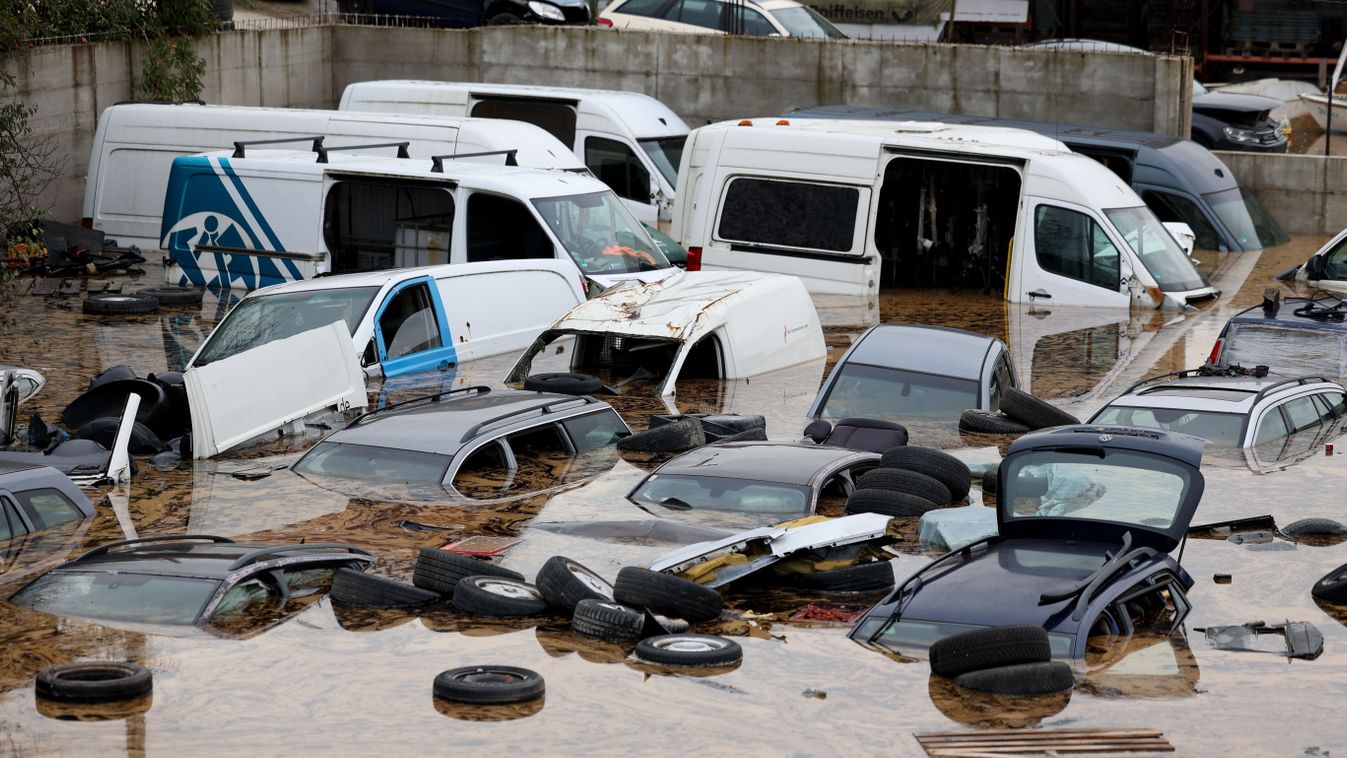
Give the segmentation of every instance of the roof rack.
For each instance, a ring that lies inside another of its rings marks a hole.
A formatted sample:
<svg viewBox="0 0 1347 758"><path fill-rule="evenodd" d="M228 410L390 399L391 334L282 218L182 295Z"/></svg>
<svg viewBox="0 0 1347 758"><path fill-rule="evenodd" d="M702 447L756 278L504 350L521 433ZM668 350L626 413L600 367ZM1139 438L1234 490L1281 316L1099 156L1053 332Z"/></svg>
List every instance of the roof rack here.
<svg viewBox="0 0 1347 758"><path fill-rule="evenodd" d="M297 551L312 551L340 549L363 556L373 558L373 554L367 551L349 544L339 543L317 543L305 544L297 544L262 547L248 552L238 558L228 567L232 571L255 563L262 558Z"/></svg>
<svg viewBox="0 0 1347 758"><path fill-rule="evenodd" d="M516 157L517 149L450 154L431 156L432 164L431 172L438 173L443 173L443 161L451 159L502 155L506 156L504 166L519 166Z"/></svg>
<svg viewBox="0 0 1347 758"><path fill-rule="evenodd" d="M483 428L514 417L536 412L543 415L553 412L553 407L581 400L582 406L600 402L592 397L578 395L552 401L543 405L519 409L481 422L468 429L460 439L460 443L466 443L477 435Z"/></svg>
<svg viewBox="0 0 1347 758"><path fill-rule="evenodd" d="M1197 377L1226 377L1249 376L1260 378L1267 376L1269 367L1262 365L1249 369L1237 365L1221 368L1212 365L1208 363L1196 369L1188 369L1164 374L1140 380L1129 387L1124 391L1123 395L1131 394L1145 385L1166 380Z"/></svg>
<svg viewBox="0 0 1347 758"><path fill-rule="evenodd" d="M1303 377L1292 378L1280 381L1270 385L1259 391L1255 397L1254 402L1256 403L1275 390L1283 388L1289 385L1300 386L1311 383L1320 382L1329 382L1330 380L1320 376L1301 376Z"/></svg>
<svg viewBox="0 0 1347 758"><path fill-rule="evenodd" d="M314 136L260 140L238 141L233 142L234 152L231 157L236 159L241 158L246 158L246 147L258 145L285 144L303 142L312 142L312 151L317 152L322 150L323 136L317 135Z"/></svg>
<svg viewBox="0 0 1347 758"><path fill-rule="evenodd" d="M149 543L198 540L214 543L234 543L233 539L211 535L172 534L135 538L108 543L94 548L73 559L71 563L81 561L109 553L112 549Z"/></svg>
<svg viewBox="0 0 1347 758"><path fill-rule="evenodd" d="M328 152L333 151L350 151L394 147L398 148L397 159L409 159L409 141L349 145L334 147L324 147L320 141L315 143L313 150L318 156L316 162L320 164L328 163Z"/></svg>
<svg viewBox="0 0 1347 758"><path fill-rule="evenodd" d="M438 402L443 396L450 396L462 393L485 394L490 392L492 388L482 385L476 385L418 397L385 406L374 410L368 411L357 416L346 426L350 428L358 425L371 417L379 415L414 404L429 402Z"/></svg>

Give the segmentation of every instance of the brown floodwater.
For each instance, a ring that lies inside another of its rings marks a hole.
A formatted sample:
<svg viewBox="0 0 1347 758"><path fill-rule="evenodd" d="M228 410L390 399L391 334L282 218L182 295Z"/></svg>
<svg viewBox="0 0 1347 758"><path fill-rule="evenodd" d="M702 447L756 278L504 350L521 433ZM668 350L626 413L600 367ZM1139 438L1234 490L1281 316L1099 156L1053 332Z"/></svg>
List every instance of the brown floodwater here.
<svg viewBox="0 0 1347 758"><path fill-rule="evenodd" d="M1311 748L1347 753L1339 699L1347 697L1347 609L1317 605L1308 592L1315 579L1347 560L1347 545L1282 544L1282 551L1203 538L1188 542L1182 561L1196 580L1185 636L1136 638L1100 646L1075 665L1078 685L1065 697L1027 699L974 697L930 676L924 659L875 653L846 639L847 623L789 620L802 606L826 600L862 607L876 598L761 591L732 595L726 618L697 630L734 635L745 655L739 666L689 675L636 664L624 646L580 638L559 618L490 622L438 608L416 612L363 611L311 596L239 628L215 628L172 635L56 618L0 603L0 754L257 755L512 751L547 754L922 754L912 733L1009 726L1160 729L1182 755L1301 755ZM653 517L624 498L659 458L615 455L567 468L546 492L481 500L303 479L283 468L324 433L311 430L257 449L163 471L142 463L131 485L91 491L100 513L93 519L0 545L0 598L40 571L106 540L192 531L260 541L348 541L378 552L377 574L408 577L418 549L473 535L516 536L504 564L531 576L550 555L567 554L610 578L624 565L648 562L675 546L669 530L650 529ZM973 292L889 291L873 302L819 301L830 349L827 360L751 380L687 383L674 404L680 410L763 413L772 439L794 439L824 374L866 325L883 320L965 327L1007 340L1024 385L1084 417L1138 378L1201 364L1227 316L1258 301L1271 276L1305 257L1326 238L1304 237L1262 254L1203 255L1201 261L1225 295L1200 311L1147 313L1015 306ZM159 315L117 319L81 316L78 299L16 294L0 307L0 361L40 369L50 383L23 411L37 410L52 421L98 371L124 362L146 373L180 368L230 303L209 293L201 309L165 309ZM1339 494L1347 478L1347 455L1326 456L1320 440L1293 450L1210 455L1198 523L1269 514L1281 523L1312 515L1347 520ZM153 696L108 706L60 706L34 697L33 677L44 665L86 658L132 659L149 667L155 676ZM434 700L430 683L441 670L484 662L530 667L547 679L546 699L523 706L469 709ZM1257 621L1309 620L1324 632L1325 653L1315 662L1212 649L1196 627ZM513 360L502 356L439 374L372 385L371 403L386 402L447 385L498 384ZM953 449L968 461L993 462L1004 440L963 438L952 423L913 425L912 443ZM613 404L635 428L669 404L654 398L615 398ZM896 560L903 575L929 560L909 531ZM118 277L129 288L157 284L162 271L150 264L142 277ZM409 531L406 520L433 528Z"/></svg>

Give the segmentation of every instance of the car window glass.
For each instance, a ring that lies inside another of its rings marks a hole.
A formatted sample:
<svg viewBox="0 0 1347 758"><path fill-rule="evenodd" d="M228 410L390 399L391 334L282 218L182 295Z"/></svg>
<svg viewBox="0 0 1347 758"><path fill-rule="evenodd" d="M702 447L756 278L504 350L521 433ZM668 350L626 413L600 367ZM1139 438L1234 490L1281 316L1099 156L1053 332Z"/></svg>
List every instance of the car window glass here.
<svg viewBox="0 0 1347 758"><path fill-rule="evenodd" d="M975 381L848 362L840 370L821 409L821 416L828 419L858 417L898 421L914 418L957 418L961 411L979 406L979 384Z"/></svg>
<svg viewBox="0 0 1347 758"><path fill-rule="evenodd" d="M385 345L386 358L390 360L426 350L440 347L442 343L437 318L427 284L421 283L403 288L392 297L379 317L378 326Z"/></svg>
<svg viewBox="0 0 1347 758"><path fill-rule="evenodd" d="M713 476L663 475L653 474L631 495L635 501L677 509L698 509L746 513L771 514L773 520L786 516L808 513L810 494L808 487L773 482Z"/></svg>
<svg viewBox="0 0 1347 758"><path fill-rule="evenodd" d="M1177 432L1204 438L1216 445L1235 447L1240 445L1244 419L1241 414L1212 412L1165 408L1143 408L1123 406L1110 406L1103 409L1091 420L1091 424L1125 426L1131 426Z"/></svg>
<svg viewBox="0 0 1347 758"><path fill-rule="evenodd" d="M1327 392L1318 396L1329 408L1334 415L1340 418L1347 415L1347 395L1340 392Z"/></svg>
<svg viewBox="0 0 1347 758"><path fill-rule="evenodd" d="M1192 200L1176 194L1151 190L1142 193L1142 199L1162 222L1186 222L1195 234L1194 248L1204 250L1218 250L1220 245L1220 234L1206 216Z"/></svg>
<svg viewBox="0 0 1347 758"><path fill-rule="evenodd" d="M10 598L10 602L30 608L58 615L152 624L192 624L219 585L219 581L124 573L112 574L53 571L37 579Z"/></svg>
<svg viewBox="0 0 1347 758"><path fill-rule="evenodd" d="M28 531L16 510L16 506L6 498L0 497L0 540L7 540L24 534Z"/></svg>
<svg viewBox="0 0 1347 758"><path fill-rule="evenodd" d="M550 238L525 205L512 199L480 192L472 194L468 201L467 258L469 262L522 259L549 259L555 257L556 251Z"/></svg>
<svg viewBox="0 0 1347 758"><path fill-rule="evenodd" d="M647 17L651 17L658 16L662 6L666 4L668 0L627 0L629 1L611 10L615 13L626 14ZM671 7L676 7L678 3L673 3Z"/></svg>
<svg viewBox="0 0 1347 758"><path fill-rule="evenodd" d="M1347 280L1347 237L1344 237L1333 249L1324 254L1324 267L1321 278L1331 280Z"/></svg>
<svg viewBox="0 0 1347 758"><path fill-rule="evenodd" d="M1319 427L1320 422L1320 413L1309 396L1289 400L1284 407L1291 423L1291 433L1300 432Z"/></svg>
<svg viewBox="0 0 1347 758"><path fill-rule="evenodd" d="M330 253L333 273L374 270L448 262L448 243L454 216L453 196L441 186L372 179L368 180L342 180L332 186L326 198L323 222L324 241ZM433 254L426 245L433 236L441 250Z"/></svg>
<svg viewBox="0 0 1347 758"><path fill-rule="evenodd" d="M227 592L220 601L212 614L212 620L222 619L233 615L240 614L244 615L264 609L271 604L273 594L266 584L256 578L252 578L236 585Z"/></svg>
<svg viewBox="0 0 1347 758"><path fill-rule="evenodd" d="M291 467L296 473L322 475L352 479L377 480L382 482L441 483L448 464L448 458L442 455L392 448L332 442L321 442Z"/></svg>
<svg viewBox="0 0 1347 758"><path fill-rule="evenodd" d="M58 490L51 487L14 493L16 497L34 518L39 528L51 527L71 521L81 519L83 515L72 501Z"/></svg>
<svg viewBox="0 0 1347 758"><path fill-rule="evenodd" d="M1012 377L1007 360L1003 354L997 359L990 379L989 394L989 410L995 411L999 410L1001 399L1004 393L1005 389L1013 386Z"/></svg>
<svg viewBox="0 0 1347 758"><path fill-rule="evenodd" d="M756 244L839 252L851 251L861 191L854 187L750 178L737 178L731 181L726 191L717 233L719 239Z"/></svg>
<svg viewBox="0 0 1347 758"><path fill-rule="evenodd" d="M585 453L601 449L616 444L617 440L629 434L628 430L616 412L611 409L605 409L604 411L569 419L561 423L566 431L577 453Z"/></svg>
<svg viewBox="0 0 1347 758"><path fill-rule="evenodd" d="M1169 460L1124 450L1109 450L1103 459L1093 452L1037 451L1031 455L1010 459L1002 468L1006 478L998 497L1004 494L1003 517L1008 521L1028 520L1036 517L1089 519L1163 530L1171 526L1192 484L1190 471Z"/></svg>
<svg viewBox="0 0 1347 758"><path fill-rule="evenodd" d="M247 297L229 312L224 321L210 335L204 347L193 362L193 366L202 366L268 343L336 322L344 322L349 332L353 334L379 291L379 287L351 287Z"/></svg>
<svg viewBox="0 0 1347 758"><path fill-rule="evenodd" d="M1285 436L1289 433L1279 408L1274 408L1264 414L1259 422L1254 442L1256 446Z"/></svg>
<svg viewBox="0 0 1347 758"><path fill-rule="evenodd" d="M650 175L635 152L626 144L616 140L592 136L585 139L585 164L598 179L608 186L620 197L649 204L651 191Z"/></svg>
<svg viewBox="0 0 1347 758"><path fill-rule="evenodd" d="M720 29L721 3L716 0L683 0L675 4L665 16L666 19L710 29Z"/></svg>
<svg viewBox="0 0 1347 758"><path fill-rule="evenodd" d="M1046 271L1116 291L1119 286L1119 252L1098 224L1088 215L1056 206L1040 205L1035 212L1034 242L1038 263Z"/></svg>
<svg viewBox="0 0 1347 758"><path fill-rule="evenodd" d="M780 34L777 30L763 14L739 4L731 4L729 11L729 27L726 31L751 36L766 36Z"/></svg>

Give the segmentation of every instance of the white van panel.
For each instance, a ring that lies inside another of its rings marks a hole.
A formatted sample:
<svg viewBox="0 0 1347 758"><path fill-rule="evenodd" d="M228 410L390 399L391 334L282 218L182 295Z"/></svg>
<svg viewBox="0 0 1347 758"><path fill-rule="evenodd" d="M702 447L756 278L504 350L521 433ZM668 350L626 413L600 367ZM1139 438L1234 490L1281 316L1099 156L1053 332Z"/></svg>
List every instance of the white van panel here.
<svg viewBox="0 0 1347 758"><path fill-rule="evenodd" d="M577 279L573 282L556 270L535 269L491 272L436 279L451 335L460 362L522 349L533 341L540 330L557 317L585 300Z"/></svg>

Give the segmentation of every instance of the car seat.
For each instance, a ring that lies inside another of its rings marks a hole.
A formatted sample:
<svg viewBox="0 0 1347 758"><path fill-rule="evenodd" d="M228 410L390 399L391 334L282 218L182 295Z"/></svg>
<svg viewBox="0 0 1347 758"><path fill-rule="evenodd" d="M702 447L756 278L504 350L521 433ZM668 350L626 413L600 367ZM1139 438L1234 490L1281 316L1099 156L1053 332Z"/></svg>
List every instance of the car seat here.
<svg viewBox="0 0 1347 758"><path fill-rule="evenodd" d="M819 444L882 453L892 448L906 445L908 441L908 431L903 425L892 422L865 418L844 418L831 425L826 420L818 419L808 425L804 431L805 436Z"/></svg>

